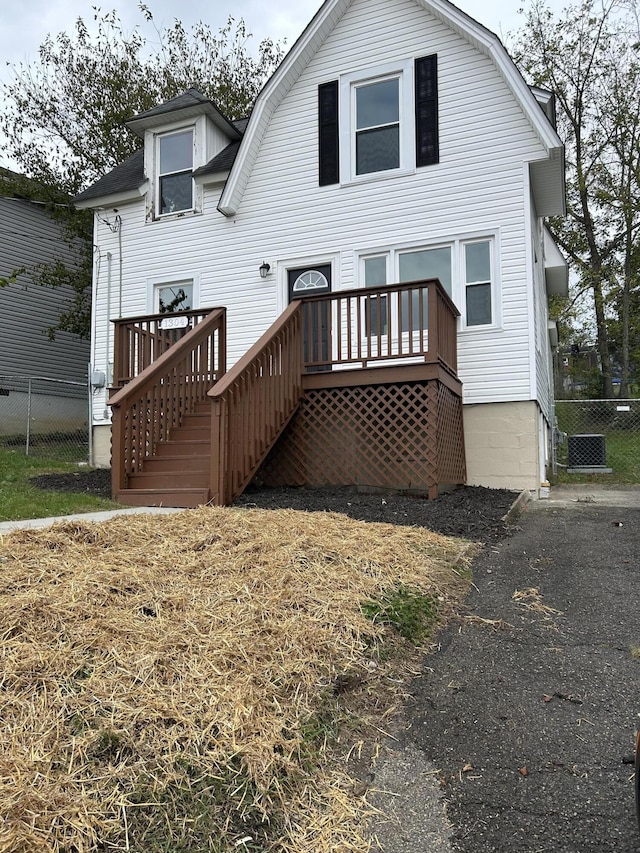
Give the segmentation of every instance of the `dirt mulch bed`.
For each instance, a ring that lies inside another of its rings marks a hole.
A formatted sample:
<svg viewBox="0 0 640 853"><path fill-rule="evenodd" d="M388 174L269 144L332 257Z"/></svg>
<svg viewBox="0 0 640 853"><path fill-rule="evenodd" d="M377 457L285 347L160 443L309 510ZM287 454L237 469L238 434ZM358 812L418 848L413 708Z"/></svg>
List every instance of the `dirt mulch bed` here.
<svg viewBox="0 0 640 853"><path fill-rule="evenodd" d="M398 525L423 527L444 535L459 536L482 542L498 541L508 535L508 527L502 519L519 494L514 491L465 486L444 494L433 502L419 497L391 494L362 494L351 488L285 489L249 488L235 503L239 506L273 509L287 508L316 512L337 512L361 521L390 523ZM61 491L83 492L110 498L110 472L104 468L64 474L50 474L31 478L30 482L40 488Z"/></svg>

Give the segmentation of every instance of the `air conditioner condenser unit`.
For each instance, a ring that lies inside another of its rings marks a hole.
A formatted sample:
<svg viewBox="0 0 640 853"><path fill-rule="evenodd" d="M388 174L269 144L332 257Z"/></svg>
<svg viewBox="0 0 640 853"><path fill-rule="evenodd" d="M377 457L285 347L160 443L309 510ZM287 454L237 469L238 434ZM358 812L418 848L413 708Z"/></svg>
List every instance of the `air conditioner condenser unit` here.
<svg viewBox="0 0 640 853"><path fill-rule="evenodd" d="M606 468L606 449L605 436L601 434L578 434L568 436L568 468Z"/></svg>

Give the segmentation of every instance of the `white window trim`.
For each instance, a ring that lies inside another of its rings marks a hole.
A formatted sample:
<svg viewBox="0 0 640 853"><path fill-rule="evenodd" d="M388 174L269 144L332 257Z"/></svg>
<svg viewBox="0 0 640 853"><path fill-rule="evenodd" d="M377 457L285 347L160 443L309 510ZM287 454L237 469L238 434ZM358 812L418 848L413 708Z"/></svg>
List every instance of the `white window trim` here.
<svg viewBox="0 0 640 853"><path fill-rule="evenodd" d="M159 139L164 136L191 130L193 134L193 149L192 172L204 163L205 153L205 130L204 117L199 117L194 121L178 125L167 123L146 131L145 136L145 152L144 156L146 173L149 177L149 196L146 214L146 223L164 222L201 214L203 209L203 186L192 178L192 209L171 213L160 214L159 169Z"/></svg>
<svg viewBox="0 0 640 853"><path fill-rule="evenodd" d="M198 309L200 306L200 276L198 272L193 274L156 276L147 278L146 308L147 314L158 314L159 310L156 304L156 294L158 286L184 285L187 284L192 286L193 290L192 309Z"/></svg>
<svg viewBox="0 0 640 853"><path fill-rule="evenodd" d="M357 272L357 287L365 287L364 262L366 258L387 256L387 280L389 284L399 281L399 255L405 252L426 250L450 247L452 260L452 291L451 298L460 311L459 330L467 336L472 334L502 329L502 305L499 261L500 255L500 236L497 230L477 233L460 235L452 238L417 243L401 244L369 249L355 252L355 268ZM485 325L466 325L466 291L464 249L465 244L484 241L490 242L491 272L491 295L492 323Z"/></svg>
<svg viewBox="0 0 640 853"><path fill-rule="evenodd" d="M458 256L460 267L460 285L462 290L459 307L461 314L461 322L462 328L470 330L480 330L488 328L495 328L494 320L497 307L496 295L494 283L495 275L495 245L494 240L487 237L480 237L461 241ZM482 324L466 325L467 288L475 285L488 283L490 285L491 303L491 324ZM477 243L489 242L490 262L490 281L467 281L466 270L466 261L465 246Z"/></svg>
<svg viewBox="0 0 640 853"><path fill-rule="evenodd" d="M155 134L156 163L155 176L155 186L157 205L156 217L159 219L164 219L168 217L174 217L191 213L195 210L195 187L193 177L191 177L191 207L165 213L160 212L161 200L160 181L162 176L160 170L160 149L162 141L167 138L188 132L191 132L192 144L191 171L192 175L195 167L195 149L196 129L194 125L190 125L185 127L178 128L162 133ZM180 174L183 172L171 172L166 175Z"/></svg>
<svg viewBox="0 0 640 853"><path fill-rule="evenodd" d="M387 64L373 67L361 72L347 74L340 76L339 123L340 130L339 149L341 185L354 184L396 177L415 172L415 119L414 96L414 76L412 59L399 63ZM399 106L400 162L399 168L356 175L355 151L356 124L355 119L355 91L360 86L393 78L399 79Z"/></svg>

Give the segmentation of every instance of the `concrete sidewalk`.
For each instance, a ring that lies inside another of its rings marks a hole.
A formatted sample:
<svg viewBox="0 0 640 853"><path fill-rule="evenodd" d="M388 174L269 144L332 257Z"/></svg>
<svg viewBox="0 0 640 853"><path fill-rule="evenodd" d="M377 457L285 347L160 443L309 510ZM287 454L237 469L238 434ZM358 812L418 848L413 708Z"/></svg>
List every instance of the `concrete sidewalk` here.
<svg viewBox="0 0 640 853"><path fill-rule="evenodd" d="M0 535L19 529L35 529L44 528L56 523L70 521L101 522L120 515L147 514L169 514L182 511L181 509L165 507L127 507L122 509L94 512L80 513L64 516L0 522Z"/></svg>
<svg viewBox="0 0 640 853"><path fill-rule="evenodd" d="M558 506L589 505L615 507L640 508L640 485L594 484L563 484L551 487L549 499L532 502L534 507L539 504L541 509L544 505Z"/></svg>

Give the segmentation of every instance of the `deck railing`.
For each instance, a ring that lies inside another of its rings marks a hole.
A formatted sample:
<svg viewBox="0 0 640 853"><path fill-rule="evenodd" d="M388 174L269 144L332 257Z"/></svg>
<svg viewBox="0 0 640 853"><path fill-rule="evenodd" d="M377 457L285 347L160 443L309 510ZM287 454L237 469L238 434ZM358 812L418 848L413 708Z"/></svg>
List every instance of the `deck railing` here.
<svg viewBox="0 0 640 853"><path fill-rule="evenodd" d="M160 357L168 348L176 343L214 311L220 309L204 308L169 314L165 313L113 320L114 326L114 348L113 387L118 388L122 387Z"/></svg>
<svg viewBox="0 0 640 853"><path fill-rule="evenodd" d="M302 300L305 335L303 356L306 370L310 372L325 370L335 367L368 367L376 363L410 359L440 364L454 374L457 370L456 321L460 313L437 279L409 283L364 288L306 297Z"/></svg>
<svg viewBox="0 0 640 853"><path fill-rule="evenodd" d="M296 410L302 397L302 331L300 303L291 304L263 336L208 393L212 403L211 484L211 498L214 503L223 505L231 503L244 489Z"/></svg>
<svg viewBox="0 0 640 853"><path fill-rule="evenodd" d="M114 493L125 488L128 475L140 470L144 458L152 455L158 442L167 438L171 428L179 425L184 414L193 411L196 403L207 400L207 393L213 384L223 376L226 370L226 309L218 308L212 311L162 354L110 398L109 403L112 409L112 486Z"/></svg>

